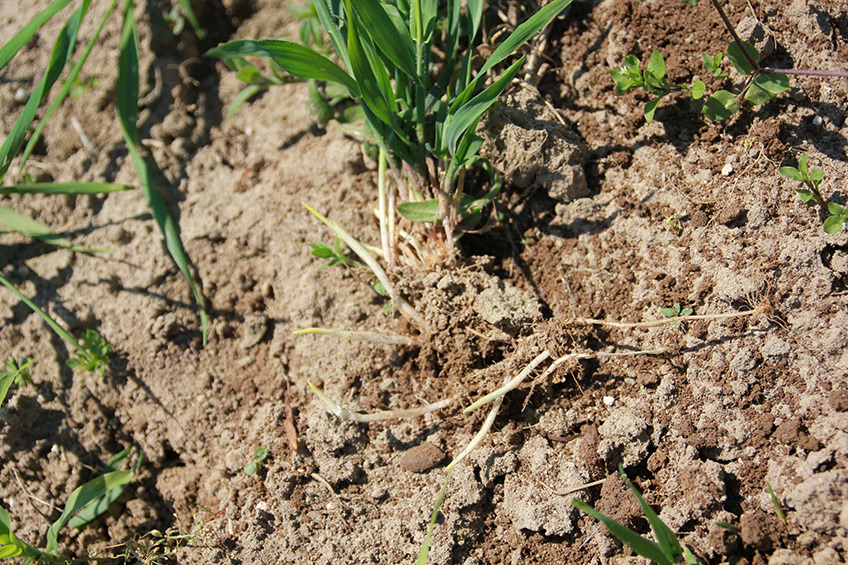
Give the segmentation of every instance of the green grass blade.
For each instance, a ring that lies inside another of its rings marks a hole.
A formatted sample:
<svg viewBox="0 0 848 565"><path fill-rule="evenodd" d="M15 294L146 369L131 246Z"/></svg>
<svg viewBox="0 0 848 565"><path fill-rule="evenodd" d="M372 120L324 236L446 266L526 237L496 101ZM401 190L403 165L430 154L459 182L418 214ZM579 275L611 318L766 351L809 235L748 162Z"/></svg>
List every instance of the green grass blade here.
<svg viewBox="0 0 848 565"><path fill-rule="evenodd" d="M206 36L206 32L201 25L192 8L190 0L179 0L179 4L183 11L185 17L193 28L198 39L203 40Z"/></svg>
<svg viewBox="0 0 848 565"><path fill-rule="evenodd" d="M111 14L117 3L117 0L112 0L95 33L87 45L83 53L72 68L68 76L64 81L62 88L40 121L34 133L30 138L22 155L19 171L23 171L25 165L37 142L40 137L43 127L58 107L63 103L74 84L91 51L96 43L104 27L107 20Z"/></svg>
<svg viewBox="0 0 848 565"><path fill-rule="evenodd" d="M472 124L476 124L482 115L500 96L517 73L524 60L523 56L506 70L494 83L461 107L447 124L444 136L450 153L454 154L456 150L456 144L459 139L469 128Z"/></svg>
<svg viewBox="0 0 848 565"><path fill-rule="evenodd" d="M139 81L138 44L133 14L134 0L127 0L125 5L124 22L120 45L119 70L117 85L117 107L119 119L127 147L140 180L143 192L153 216L163 235L167 249L189 285L200 312L203 342L206 346L208 332L208 318L204 299L192 277L176 223L169 212L161 194L152 187L150 171L140 152L137 133Z"/></svg>
<svg viewBox="0 0 848 565"><path fill-rule="evenodd" d="M658 544L641 536L637 533L622 525L588 505L576 499L572 499L571 504L580 510L592 516L602 522L609 530L612 534L639 555L648 559L660 565L674 565L674 562L668 559L663 552Z"/></svg>
<svg viewBox="0 0 848 565"><path fill-rule="evenodd" d="M271 58L292 75L301 78L323 80L340 83L347 87L355 96L359 96L359 90L355 81L343 70L327 58L308 48L292 42L280 40L238 40L217 46L206 53L210 56L230 58L234 57L261 56Z"/></svg>
<svg viewBox="0 0 848 565"><path fill-rule="evenodd" d="M29 41L36 31L54 16L59 11L69 4L72 0L55 0L46 9L41 12L13 36L0 50L0 70L2 70L14 57L21 48Z"/></svg>
<svg viewBox="0 0 848 565"><path fill-rule="evenodd" d="M348 24L348 52L350 56L352 74L356 77L356 81L359 87L359 95L364 103L378 119L386 124L391 126L393 116L390 112L380 85L365 51L357 24L357 20L352 14Z"/></svg>
<svg viewBox="0 0 848 565"><path fill-rule="evenodd" d="M341 59L342 63L346 69L350 69L350 62L345 39L341 29L335 25L334 21L341 21L336 11L331 11L331 7L327 4L326 0L311 0L320 21L322 25L327 32L336 54ZM340 9L340 2L336 1L335 5Z"/></svg>
<svg viewBox="0 0 848 565"><path fill-rule="evenodd" d="M3 225L14 231L30 237L34 237L51 245L69 249L73 251L86 253L109 252L108 250L94 249L89 249L75 245L68 240L54 233L47 227L33 219L10 208L4 206L0 206L0 225Z"/></svg>
<svg viewBox="0 0 848 565"><path fill-rule="evenodd" d="M80 351L83 356L87 358L89 354L78 341L49 315L23 294L9 281L0 273L0 283L8 288L21 300L45 321L58 336Z"/></svg>
<svg viewBox="0 0 848 565"><path fill-rule="evenodd" d="M11 530L11 519L8 513L0 506L0 559L5 559L22 555L33 560L40 558L49 561L50 556L27 544L18 538Z"/></svg>
<svg viewBox="0 0 848 565"><path fill-rule="evenodd" d="M74 516L68 522L68 526L74 528L79 528L84 527L106 511L111 504L120 497L126 488L126 484L117 486L99 497L92 500L87 504ZM127 459L132 451L133 447L128 447L111 458L104 467L104 474L117 471ZM136 462L130 471L135 475L143 459L143 452L139 451L139 456Z"/></svg>
<svg viewBox="0 0 848 565"><path fill-rule="evenodd" d="M231 102L228 107L227 116L231 116L235 114L239 107L256 95L263 89L267 87L261 85L249 85L241 90Z"/></svg>
<svg viewBox="0 0 848 565"><path fill-rule="evenodd" d="M555 17L571 4L572 0L553 0L542 8L527 20L518 26L512 34L502 43L497 47L484 64L473 81L459 94L451 109L454 113L469 100L482 82L487 71L514 53L531 38L550 22Z"/></svg>
<svg viewBox="0 0 848 565"><path fill-rule="evenodd" d="M625 483L637 498L657 540L657 542L664 555L668 558L669 563L675 563L676 557L683 554L682 548L675 534L657 515L649 504L647 503L633 483L626 477L623 467L619 464L619 471Z"/></svg>
<svg viewBox="0 0 848 565"><path fill-rule="evenodd" d="M134 474L132 470L107 473L88 482L74 490L69 497L60 518L48 529L46 551L51 552L58 550L58 532L77 512L91 502L112 490L128 483Z"/></svg>
<svg viewBox="0 0 848 565"><path fill-rule="evenodd" d="M11 386L15 379L15 373L7 373L3 372L5 373L0 373L0 405L1 407L6 397Z"/></svg>
<svg viewBox="0 0 848 565"><path fill-rule="evenodd" d="M513 33L502 43L498 46L480 70L479 75L483 74L515 52L519 48L549 23L555 17L571 4L572 0L553 0L517 27Z"/></svg>
<svg viewBox="0 0 848 565"><path fill-rule="evenodd" d="M351 4L359 17L360 21L366 23L365 30L377 46L393 64L415 81L420 82L416 71L415 58L415 50L408 29L398 29L394 20L390 18L378 0L351 0Z"/></svg>
<svg viewBox="0 0 848 565"><path fill-rule="evenodd" d="M127 190L132 190L134 187L127 185L112 183L27 183L0 187L0 194L4 195L13 194L48 194L52 195L59 194L92 195L103 194Z"/></svg>
<svg viewBox="0 0 848 565"><path fill-rule="evenodd" d="M53 51L47 69L33 91L21 114L0 149L0 183L5 176L12 160L22 145L27 132L35 116L36 110L48 93L64 68L73 49L80 23L88 8L90 0L84 0L83 4L76 10L72 14L61 31L54 45Z"/></svg>
<svg viewBox="0 0 848 565"><path fill-rule="evenodd" d="M440 490L434 509L432 513L425 538L416 561L416 565L426 565L428 557L431 539L437 521L440 508L443 503L451 475L449 471Z"/></svg>

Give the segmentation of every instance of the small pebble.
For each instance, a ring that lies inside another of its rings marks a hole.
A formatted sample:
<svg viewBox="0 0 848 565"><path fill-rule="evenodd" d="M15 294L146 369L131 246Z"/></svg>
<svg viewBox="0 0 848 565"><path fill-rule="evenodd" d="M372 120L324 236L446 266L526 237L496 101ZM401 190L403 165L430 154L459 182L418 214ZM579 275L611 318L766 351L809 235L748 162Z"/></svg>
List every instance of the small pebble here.
<svg viewBox="0 0 848 565"><path fill-rule="evenodd" d="M729 176L733 171L733 165L729 163L725 164L720 173L724 176Z"/></svg>
<svg viewBox="0 0 848 565"><path fill-rule="evenodd" d="M813 124L817 126L821 126L823 123L823 119L820 115L816 115L813 120Z"/></svg>
<svg viewBox="0 0 848 565"><path fill-rule="evenodd" d="M603 399L603 403L608 406L612 406L615 402L615 398L611 396L604 396Z"/></svg>
<svg viewBox="0 0 848 565"><path fill-rule="evenodd" d="M15 102L19 103L23 103L27 101L28 97L26 90L22 88L18 88L15 93L14 98Z"/></svg>
<svg viewBox="0 0 848 565"><path fill-rule="evenodd" d="M413 473L423 473L437 466L444 460L445 456L444 452L438 447L428 442L422 442L422 443L406 451L400 458L399 463L402 468Z"/></svg>

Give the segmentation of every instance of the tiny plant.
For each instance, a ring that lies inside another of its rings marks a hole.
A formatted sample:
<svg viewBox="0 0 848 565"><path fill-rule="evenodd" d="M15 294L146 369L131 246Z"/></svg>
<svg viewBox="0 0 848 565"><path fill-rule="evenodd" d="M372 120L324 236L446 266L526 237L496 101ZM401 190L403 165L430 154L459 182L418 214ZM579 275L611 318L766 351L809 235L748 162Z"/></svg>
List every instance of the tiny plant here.
<svg viewBox="0 0 848 565"><path fill-rule="evenodd" d="M341 241L337 236L332 246L322 242L308 243L312 249L311 254L317 258L327 259L327 262L322 265L321 268L337 265L358 266L362 265L347 256L341 246Z"/></svg>
<svg viewBox="0 0 848 565"><path fill-rule="evenodd" d="M639 555L648 559L659 565L676 565L680 563L687 565L700 565L700 561L694 556L688 548L682 546L676 535L659 517L624 473L623 467L619 465L619 472L625 483L637 498L654 534L656 541L650 540L601 513L590 506L576 499L572 499L572 505L599 520L607 527L612 534Z"/></svg>
<svg viewBox="0 0 848 565"><path fill-rule="evenodd" d="M99 374L101 378L105 378L105 373L109 365L108 355L113 351L112 345L107 342L96 330L88 329L84 334L82 340L82 349L78 351L77 357L66 361L67 365L73 370L80 369L87 371L95 371Z"/></svg>
<svg viewBox="0 0 848 565"><path fill-rule="evenodd" d="M268 456L268 450L264 447L259 446L254 452L252 461L245 465L243 469L246 474L250 476L254 475L258 470L260 465Z"/></svg>
<svg viewBox="0 0 848 565"><path fill-rule="evenodd" d="M783 176L803 183L804 187L795 190L801 201L807 204L816 203L827 215L822 227L826 233L832 234L840 232L848 222L848 206L842 206L835 202L826 200L820 190L819 186L824 178L823 168L808 169L808 156L804 153L799 157L797 168L789 166L780 167L779 173Z"/></svg>
<svg viewBox="0 0 848 565"><path fill-rule="evenodd" d="M5 364L5 371L0 371L0 379L11 378L14 383L19 386L23 386L32 383L29 367L33 364L34 360L30 357L24 358L17 362L11 354Z"/></svg>
<svg viewBox="0 0 848 565"><path fill-rule="evenodd" d="M726 53L719 52L715 57L702 52L702 68L712 75L713 81L722 80L728 77L721 66L725 56L739 73L745 77L745 82L738 94L725 90L718 90L706 98L702 108L703 114L713 121L725 120L740 110L740 103L747 102L754 105L764 104L789 89L789 75L802 75L832 77L848 77L848 71L831 71L800 69L773 69L760 66L760 52L753 46L739 37L718 0L710 0L733 39L728 45ZM676 92L689 92L696 101L706 95L706 84L696 79L691 86L670 84L665 77L665 63L661 54L655 50L651 55L646 70L640 71L640 60L634 55L628 55L621 66L610 70L618 94L623 94L634 88L643 88L656 97L646 104L644 112L647 122L652 121L659 102L663 97ZM700 0L682 0L683 4L693 5L698 4Z"/></svg>
<svg viewBox="0 0 848 565"><path fill-rule="evenodd" d="M770 484L766 482L766 486L770 496L770 500L777 516L780 521L786 526L787 523L786 517L781 505Z"/></svg>
<svg viewBox="0 0 848 565"><path fill-rule="evenodd" d="M683 316L689 316L693 314L693 309L688 307L683 309L679 303L674 303L672 307L668 307L661 309L661 314L667 318L677 318ZM676 329L680 327L683 321L675 321L671 323L672 327Z"/></svg>

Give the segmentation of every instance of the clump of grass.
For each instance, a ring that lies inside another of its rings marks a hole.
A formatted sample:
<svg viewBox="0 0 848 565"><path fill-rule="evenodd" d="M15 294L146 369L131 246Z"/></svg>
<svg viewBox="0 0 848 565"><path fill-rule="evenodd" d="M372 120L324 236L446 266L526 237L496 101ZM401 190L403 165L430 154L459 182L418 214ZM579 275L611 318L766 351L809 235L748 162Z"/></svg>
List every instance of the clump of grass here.
<svg viewBox="0 0 848 565"><path fill-rule="evenodd" d="M77 34L89 13L90 0L82 0L67 19L54 44L51 57L42 77L36 84L20 115L0 148L0 184L4 183L14 159L20 154L18 176L27 180L25 168L46 124L59 106L84 82L80 75L105 26L118 4L118 0L112 0L107 7L90 41L77 53ZM116 100L117 113L125 141L153 216L163 236L168 251L188 283L199 307L204 343L207 335L207 317L204 300L194 280L176 225L159 190L155 188L151 169L141 152L138 131L138 44L133 13L135 5L133 0L125 0L122 12L122 31L119 48ZM46 194L103 194L132 188L125 185L110 183L23 183L0 186L0 194L8 195L37 193ZM0 206L0 223L12 230L71 250L91 253L107 251L82 248L55 234L47 227L7 206ZM73 0L55 0L0 48L0 70L4 69L37 32L60 11L71 4ZM66 67L69 72L53 101L36 124L36 112L48 98L53 87ZM181 12L199 31L199 25L188 0L179 0ZM34 123L36 127L27 141L28 132ZM72 64L71 55L76 55L76 62Z"/></svg>
<svg viewBox="0 0 848 565"><path fill-rule="evenodd" d="M470 0L464 9L460 0L449 0L443 7L435 0L389 3L376 0L347 0L343 2L314 1L312 5L328 37L338 64L316 50L288 40L240 40L221 45L207 53L231 61L250 56L266 57L293 76L339 85L361 104L365 122L365 136L379 147L381 166L379 182L379 213L384 261L393 266L401 258L426 262L430 255L446 255L453 248L456 235L481 219L482 209L496 197L500 179L478 154L482 141L474 132L484 112L499 98L523 65L523 57L511 64L487 86L489 74L568 6L572 0L554 0L522 24L496 48L478 71L472 63L482 20L483 0ZM465 183L468 169L481 166L490 176L490 188L476 193ZM420 239L436 238L435 246L423 245ZM428 224L429 228L416 229L415 224ZM401 200L396 208L386 204ZM405 230L400 221L411 226Z"/></svg>
<svg viewBox="0 0 848 565"><path fill-rule="evenodd" d="M645 538L576 498L571 500L572 505L599 520L606 526L613 535L639 555L648 559L659 565L677 565L681 563L688 565L700 565L701 563L687 547L682 546L676 535L659 517L653 509L645 500L639 491L627 477L622 466L619 464L619 472L625 483L639 502L644 514L650 525L656 541Z"/></svg>

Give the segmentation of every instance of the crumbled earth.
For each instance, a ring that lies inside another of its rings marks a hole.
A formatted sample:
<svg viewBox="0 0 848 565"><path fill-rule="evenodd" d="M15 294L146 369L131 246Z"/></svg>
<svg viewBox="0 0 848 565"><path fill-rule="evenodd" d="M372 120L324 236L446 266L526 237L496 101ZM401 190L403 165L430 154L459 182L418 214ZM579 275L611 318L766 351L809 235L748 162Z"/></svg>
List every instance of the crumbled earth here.
<svg viewBox="0 0 848 565"><path fill-rule="evenodd" d="M410 563L421 548L448 463L478 432L488 410L461 411L548 351L553 356L530 375L539 377L554 358L572 355L547 377L509 392L483 444L454 468L432 538L431 564L559 563L608 564L645 562L569 503L575 496L647 536L649 524L616 472L620 464L662 518L705 563L815 565L848 561L848 234L825 234L822 213L797 199L794 182L776 172L807 152L811 166L824 168L823 194L846 204L848 81L797 76L788 93L717 124L701 116L700 104L679 93L662 101L651 124L644 120L645 92L616 95L609 71L631 53L646 59L655 48L664 54L672 83L704 79L709 88L739 88L738 74L714 83L701 68L701 53L725 51L729 39L710 1L689 7L676 0L578 1L553 27L506 97L480 127L484 150L508 180L496 205L502 221L486 233L465 235L451 261L389 273L430 325L424 333L389 309L363 269L322 266L307 244L333 238L300 204L306 202L368 242L377 242L375 167L352 139L312 121L302 84L276 86L227 116L242 85L221 62L202 57L207 49L233 38L297 37L297 23L285 6L267 0L196 3L207 38L168 28L165 0L148 0L137 7L142 58L140 132L210 308L209 342L205 347L191 291L168 256L140 190L90 197L1 196L2 204L28 214L86 247L112 249L108 256L77 254L9 233L0 235L2 273L75 335L96 328L115 348L106 378L66 368L73 351L9 291L0 291L0 354L34 358L32 385L14 387L0 411L0 500L20 538L39 546L71 490L100 473L106 460L130 445L144 450L144 460L128 489L100 520L83 530L64 530L58 541L64 553L132 563ZM112 17L90 59L88 90L59 108L26 170L37 181L137 182L113 107L120 20ZM848 17L840 0L728 2L728 16L754 35L769 29L775 39L769 67L848 69ZM50 22L0 74L0 129L5 137L44 68L61 21ZM309 382L347 410L368 414L452 399L451 405L417 418L362 424L338 418L314 395ZM388 345L293 333L308 326L378 332L409 337L413 345ZM0 7L0 37L7 38L49 4L44 1ZM699 315L743 314L660 326L603 325L586 319L631 323L655 321L675 302ZM515 25L530 14L518 3L495 2L486 10L486 32ZM270 452L252 476L243 471L260 445ZM82 42L93 35L94 18L80 29ZM93 14L104 14L108 2L94 1Z"/></svg>

